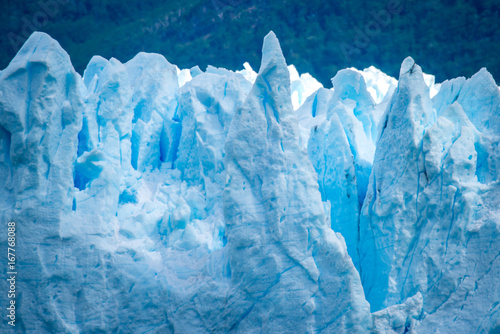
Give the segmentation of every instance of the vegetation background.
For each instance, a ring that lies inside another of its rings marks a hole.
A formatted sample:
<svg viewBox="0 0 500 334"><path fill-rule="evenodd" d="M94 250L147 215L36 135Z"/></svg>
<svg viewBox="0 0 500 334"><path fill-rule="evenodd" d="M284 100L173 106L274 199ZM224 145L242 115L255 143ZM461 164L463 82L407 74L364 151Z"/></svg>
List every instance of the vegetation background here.
<svg viewBox="0 0 500 334"><path fill-rule="evenodd" d="M470 76L485 66L500 81L500 0L428 0L424 1L384 0L339 0L335 1L313 0L194 0L190 1L176 0L0 0L0 69L5 68L29 35L34 29L46 32L56 39L69 54L77 71L82 73L91 57L98 54L106 58L114 57L125 63L140 51L159 53L181 68L189 68L198 65L203 69L209 64L234 70L240 69L247 60L255 70L259 69L263 37L272 29L280 40L287 62L296 66L300 73L309 72L327 87L331 87L330 79L342 68L353 66L361 69L372 65L397 78L402 60L410 55L421 65L424 71L435 75L438 82L458 76ZM397 14L391 14L389 8L398 8Z"/></svg>

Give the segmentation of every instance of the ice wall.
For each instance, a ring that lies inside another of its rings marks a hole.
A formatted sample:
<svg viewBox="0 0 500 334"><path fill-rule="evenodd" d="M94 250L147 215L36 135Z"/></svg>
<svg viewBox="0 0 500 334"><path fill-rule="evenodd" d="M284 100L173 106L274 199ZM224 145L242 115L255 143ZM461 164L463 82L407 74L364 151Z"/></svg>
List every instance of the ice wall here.
<svg viewBox="0 0 500 334"><path fill-rule="evenodd" d="M340 70L332 80L333 89L322 88L312 77L298 74L293 66L287 66L274 32L265 37L261 67L257 74L247 64L241 73L218 68L180 70L160 55L141 53L125 64L115 59L92 58L82 77L74 71L67 53L45 33L34 33L6 69L0 72L0 219L17 222L18 290L16 331L38 333L71 332L244 333L252 332L375 333L494 333L500 329L500 261L500 180L500 90L485 68L469 79L459 78L436 85L411 58L404 59L398 81L373 68ZM7 281L2 279L0 288L7 290ZM10 329L4 320L1 331ZM0 239L6 248L6 233Z"/></svg>

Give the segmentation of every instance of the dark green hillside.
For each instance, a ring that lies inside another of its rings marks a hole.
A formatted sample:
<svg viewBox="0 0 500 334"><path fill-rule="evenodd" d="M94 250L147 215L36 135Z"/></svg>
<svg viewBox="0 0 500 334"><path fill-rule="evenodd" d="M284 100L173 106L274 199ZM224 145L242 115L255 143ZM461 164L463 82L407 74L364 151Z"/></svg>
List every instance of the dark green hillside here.
<svg viewBox="0 0 500 334"><path fill-rule="evenodd" d="M23 0L0 0L0 68L6 67L23 41L34 28L48 33L60 42L70 55L76 69L81 73L92 56L98 54L107 58L114 57L125 62L141 51L162 53L171 62L185 69L199 64L202 69L209 64L238 70L246 60L258 70L262 40L269 30L274 30L280 39L287 61L296 65L300 72L308 72L330 87L329 80L340 69L351 66L363 68L372 64L397 78L401 61L410 54L429 73L435 74L438 81L458 76L470 76L482 67L487 67L498 81L500 76L500 2L496 0L399 1L395 0L350 1L298 0L273 1L269 0L200 0L188 1L174 0L164 1L142 0Z"/></svg>

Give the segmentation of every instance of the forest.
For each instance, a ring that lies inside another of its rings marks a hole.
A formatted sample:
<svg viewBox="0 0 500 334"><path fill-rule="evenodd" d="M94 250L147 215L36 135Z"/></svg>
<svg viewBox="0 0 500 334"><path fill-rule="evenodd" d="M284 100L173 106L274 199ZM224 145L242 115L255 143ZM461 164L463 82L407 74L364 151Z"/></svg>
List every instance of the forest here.
<svg viewBox="0 0 500 334"><path fill-rule="evenodd" d="M69 54L76 70L81 74L93 55L100 55L106 58L114 57L125 63L140 51L159 53L181 68L190 68L198 64L202 70L208 65L238 70L246 60L257 70L260 64L262 39L272 29L280 40L287 63L295 65L300 73L309 72L327 87L331 87L330 79L341 69L348 67L364 68L372 65L397 78L402 60L411 55L426 73L435 74L437 82L459 76L469 77L485 66L499 82L500 74L500 2L496 0L401 1L397 0L352 1L294 0L275 1L267 0L195 0L191 1L117 0L1 0L0 24L0 69L5 68L33 30L45 31L56 39Z"/></svg>

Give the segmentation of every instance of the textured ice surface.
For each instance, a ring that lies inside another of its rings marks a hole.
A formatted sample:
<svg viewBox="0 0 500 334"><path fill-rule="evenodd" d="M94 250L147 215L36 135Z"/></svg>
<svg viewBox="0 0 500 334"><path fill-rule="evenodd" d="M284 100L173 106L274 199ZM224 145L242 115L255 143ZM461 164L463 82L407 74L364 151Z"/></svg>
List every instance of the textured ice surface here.
<svg viewBox="0 0 500 334"><path fill-rule="evenodd" d="M499 241L498 186L498 106L500 96L491 77L484 69L467 81L460 79L444 84L432 103L420 68L409 57L402 65L398 88L387 111L381 136L378 144L367 194L361 213L360 226L360 259L361 275L367 298L373 311L404 302L419 293L423 296L423 309L416 327L417 332L486 332L499 325L498 303L500 292L498 283L500 246Z"/></svg>
<svg viewBox="0 0 500 334"><path fill-rule="evenodd" d="M294 65L289 65L288 68L291 84L291 93L292 105L294 110L298 109L305 101L306 99L318 89L324 87L317 80L308 73L299 74L297 70ZM252 68L249 63L245 62L244 65L244 70L238 71L237 72L242 74L249 81L253 84L257 78L257 74Z"/></svg>
<svg viewBox="0 0 500 334"><path fill-rule="evenodd" d="M332 80L333 89L324 88L313 78L287 65L274 32L265 37L261 67L257 74L247 63L238 73L215 67L179 69L160 55L141 53L125 64L115 59L92 58L82 77L74 71L67 53L45 33L34 33L0 76L0 220L17 222L18 287L16 328L19 332L42 333L114 332L195 333L497 333L500 329L500 177L500 90L485 68L469 79L457 78L438 85L410 58L404 59L398 81L373 68L340 70ZM2 247L6 247L6 233L1 236ZM2 332L9 328L4 318ZM7 292L6 279L0 285Z"/></svg>
<svg viewBox="0 0 500 334"><path fill-rule="evenodd" d="M351 332L368 331L371 325L369 306L365 301L359 277L346 251L345 244L328 226L317 185L316 176L305 151L300 148L297 122L290 99L290 81L285 61L275 35L271 33L264 40L262 64L254 85L243 106L235 114L226 143L227 181L224 193L224 212L232 283L238 290L230 294L229 301L235 304L230 311L246 315L235 329L247 332L257 329L265 333L337 331L347 330Z"/></svg>

